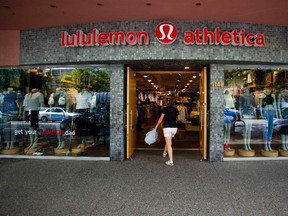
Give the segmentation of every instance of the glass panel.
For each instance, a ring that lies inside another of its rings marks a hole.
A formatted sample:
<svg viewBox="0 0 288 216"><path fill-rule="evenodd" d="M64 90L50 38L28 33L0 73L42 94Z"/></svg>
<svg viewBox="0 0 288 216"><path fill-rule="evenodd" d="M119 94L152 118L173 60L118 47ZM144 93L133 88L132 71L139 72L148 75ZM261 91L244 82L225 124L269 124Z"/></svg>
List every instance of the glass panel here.
<svg viewBox="0 0 288 216"><path fill-rule="evenodd" d="M46 67L48 68L14 69L0 69L0 148L1 154L19 154L57 156L94 156L109 157L110 133L110 76L106 68L94 67L77 68L75 67Z"/></svg>
<svg viewBox="0 0 288 216"><path fill-rule="evenodd" d="M224 102L224 156L229 157L246 157L263 156L267 157L288 156L288 70L225 70L225 77Z"/></svg>

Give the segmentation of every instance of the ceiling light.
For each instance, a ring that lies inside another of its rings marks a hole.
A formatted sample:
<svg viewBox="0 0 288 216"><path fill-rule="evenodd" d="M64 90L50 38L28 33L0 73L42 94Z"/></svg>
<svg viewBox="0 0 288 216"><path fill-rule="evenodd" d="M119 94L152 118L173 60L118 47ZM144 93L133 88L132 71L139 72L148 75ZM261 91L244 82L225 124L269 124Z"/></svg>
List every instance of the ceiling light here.
<svg viewBox="0 0 288 216"><path fill-rule="evenodd" d="M153 80L148 80L148 82L151 82Z"/></svg>
<svg viewBox="0 0 288 216"><path fill-rule="evenodd" d="M185 70L189 70L191 68L189 66L185 66L184 68Z"/></svg>
<svg viewBox="0 0 288 216"><path fill-rule="evenodd" d="M149 77L147 75L143 75L144 79L145 78Z"/></svg>
<svg viewBox="0 0 288 216"><path fill-rule="evenodd" d="M195 79L197 76L193 75L195 76L191 76Z"/></svg>
<svg viewBox="0 0 288 216"><path fill-rule="evenodd" d="M189 86L191 84L189 83L185 84Z"/></svg>
<svg viewBox="0 0 288 216"><path fill-rule="evenodd" d="M189 80L189 82L193 82L193 80Z"/></svg>

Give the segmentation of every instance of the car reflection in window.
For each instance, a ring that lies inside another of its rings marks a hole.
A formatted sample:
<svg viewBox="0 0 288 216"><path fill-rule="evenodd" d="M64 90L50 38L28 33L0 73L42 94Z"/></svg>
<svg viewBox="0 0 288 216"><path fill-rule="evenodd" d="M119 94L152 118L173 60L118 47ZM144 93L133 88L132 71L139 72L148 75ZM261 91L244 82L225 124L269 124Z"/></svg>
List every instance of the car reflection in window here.
<svg viewBox="0 0 288 216"><path fill-rule="evenodd" d="M39 120L43 122L49 122L47 121L57 122L61 122L65 119L68 119L72 117L79 116L80 114L78 113L68 112L61 108L57 107L53 107L49 108L39 111Z"/></svg>

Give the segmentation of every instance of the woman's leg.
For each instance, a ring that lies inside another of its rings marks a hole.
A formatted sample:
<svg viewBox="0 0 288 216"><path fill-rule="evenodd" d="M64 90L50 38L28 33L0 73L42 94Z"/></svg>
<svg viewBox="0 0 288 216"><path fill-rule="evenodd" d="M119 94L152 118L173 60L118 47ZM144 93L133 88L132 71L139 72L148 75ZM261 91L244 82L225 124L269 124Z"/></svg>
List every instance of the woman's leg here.
<svg viewBox="0 0 288 216"><path fill-rule="evenodd" d="M166 139L165 141L165 145L163 153L163 157L167 157L166 156L168 152L167 148Z"/></svg>
<svg viewBox="0 0 288 216"><path fill-rule="evenodd" d="M173 161L173 157L172 142L172 137L165 137L165 143L166 141L165 148L166 149L168 153L169 161Z"/></svg>

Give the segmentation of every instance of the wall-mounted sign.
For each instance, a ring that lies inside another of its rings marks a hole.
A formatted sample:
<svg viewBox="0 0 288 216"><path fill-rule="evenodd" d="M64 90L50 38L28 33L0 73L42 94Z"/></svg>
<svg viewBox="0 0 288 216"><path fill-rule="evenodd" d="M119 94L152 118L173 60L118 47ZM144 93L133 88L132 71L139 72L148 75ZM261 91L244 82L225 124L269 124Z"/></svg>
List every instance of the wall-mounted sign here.
<svg viewBox="0 0 288 216"><path fill-rule="evenodd" d="M243 29L239 30L235 29L231 31L222 31L218 26L213 30L209 30L208 27L196 28L194 31L188 30L179 36L176 26L170 22L163 22L156 26L155 36L161 44L172 44L178 38L186 45L219 45L228 46L226 45L239 46L256 47L265 45L265 36L260 33L255 33L247 32ZM61 45L65 47L99 46L120 45L148 45L150 38L147 31L130 31L126 33L121 31L117 32L99 32L99 30L95 28L90 33L85 33L81 30L77 30L75 34L70 34L66 31L63 31L61 35Z"/></svg>

